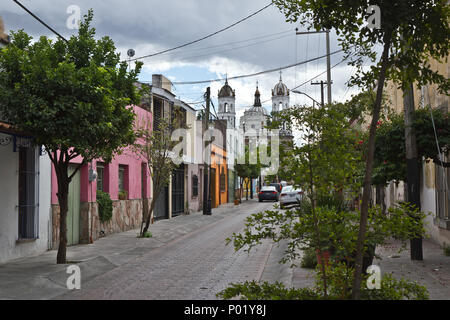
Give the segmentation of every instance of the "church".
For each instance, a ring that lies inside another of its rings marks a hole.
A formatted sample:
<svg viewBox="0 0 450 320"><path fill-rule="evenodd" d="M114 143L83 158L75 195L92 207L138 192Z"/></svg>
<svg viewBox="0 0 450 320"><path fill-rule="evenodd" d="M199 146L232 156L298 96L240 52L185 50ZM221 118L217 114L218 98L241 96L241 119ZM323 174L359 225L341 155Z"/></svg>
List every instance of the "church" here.
<svg viewBox="0 0 450 320"><path fill-rule="evenodd" d="M253 105L244 111L244 115L240 117L239 126L236 123L236 93L229 84L227 78L224 85L218 92L218 119L226 122L228 130L232 130L237 133L239 128L239 134L258 138L269 134L268 129L266 128L271 116L276 118L276 113L290 108L290 92L287 86L283 82L281 72L280 73L280 78L272 90L272 116L262 104L260 91L257 83L254 95L254 101ZM239 145L240 143L244 144L248 144L248 139L238 139L237 135L226 137L227 152L234 155L233 159L228 163L233 163L239 152L239 150L243 150L243 145ZM280 130L280 140L290 143L293 139L291 130L283 124ZM231 169L228 176L231 178L230 185L238 186L237 177ZM254 188L257 184L252 182L251 190L255 192ZM258 183L261 188L262 177L260 177Z"/></svg>
<svg viewBox="0 0 450 320"><path fill-rule="evenodd" d="M257 84L255 93L254 94L254 102L253 106L245 110L244 114L240 119L239 124L239 128L245 133L250 131L258 136L265 134L267 131L266 127L270 114L262 104L261 99L261 94ZM227 78L224 85L219 91L218 98L219 111L217 115L220 120L226 120L228 130L229 129L237 129L236 118L236 93L229 84ZM290 92L286 85L283 82L281 72L279 81L272 90L272 112L277 112L288 109L290 106ZM293 136L290 128L283 127L280 131L280 135L289 137Z"/></svg>

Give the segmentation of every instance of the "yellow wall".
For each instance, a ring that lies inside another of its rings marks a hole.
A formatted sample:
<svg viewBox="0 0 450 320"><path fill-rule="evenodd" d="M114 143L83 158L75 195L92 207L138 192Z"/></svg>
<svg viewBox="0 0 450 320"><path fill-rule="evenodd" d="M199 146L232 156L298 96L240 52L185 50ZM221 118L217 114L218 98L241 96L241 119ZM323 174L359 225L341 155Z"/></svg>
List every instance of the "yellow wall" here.
<svg viewBox="0 0 450 320"><path fill-rule="evenodd" d="M428 85L421 88L414 84L414 100L416 110L420 105L421 101L424 106L431 105L432 108L436 108L446 104L449 105L449 97L438 92L437 85ZM384 91L388 100L387 102L391 109L399 113L403 113L403 94L402 90L397 88L398 86L391 81L386 84ZM429 60L430 68L449 79L450 74L450 58L446 62L440 63L434 60Z"/></svg>
<svg viewBox="0 0 450 320"><path fill-rule="evenodd" d="M216 145L212 144L211 151L212 151L211 160L211 168L215 169L215 183L214 187L215 197L214 196L215 201L211 204L212 208L216 208L221 204L227 203L228 197L228 177L226 157L226 151ZM225 175L225 190L223 191L220 190L220 174L222 170Z"/></svg>

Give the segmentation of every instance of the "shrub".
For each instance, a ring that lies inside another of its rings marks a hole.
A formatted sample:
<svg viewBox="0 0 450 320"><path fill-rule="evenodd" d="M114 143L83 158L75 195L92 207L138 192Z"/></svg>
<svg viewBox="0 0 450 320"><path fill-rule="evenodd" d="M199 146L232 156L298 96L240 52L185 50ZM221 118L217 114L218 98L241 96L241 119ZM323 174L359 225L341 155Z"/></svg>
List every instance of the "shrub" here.
<svg viewBox="0 0 450 320"><path fill-rule="evenodd" d="M316 285L312 288L287 288L282 284L278 282L272 284L267 282L261 283L255 281L242 283L233 283L227 288L216 295L218 297L226 300L236 298L243 300L347 300L351 298L351 293L354 269L347 266L343 263L327 267L328 271L328 283L327 296L325 297L321 283L321 272L316 268ZM416 282L403 279L398 280L393 278L391 274L385 274L381 280L381 289L368 289L366 285L367 279L367 275L363 281L363 285L361 289L361 300L429 300L428 290Z"/></svg>
<svg viewBox="0 0 450 320"><path fill-rule="evenodd" d="M303 250L303 254L301 262L301 266L302 268L315 269L317 265L317 257L315 252L313 248L307 248Z"/></svg>
<svg viewBox="0 0 450 320"><path fill-rule="evenodd" d="M152 237L152 233L150 231L146 231L143 235L142 238L151 238Z"/></svg>
<svg viewBox="0 0 450 320"><path fill-rule="evenodd" d="M113 203L111 199L109 194L101 191L97 191L97 201L99 213L99 217L101 222L106 222L110 220L111 220L113 212Z"/></svg>
<svg viewBox="0 0 450 320"><path fill-rule="evenodd" d="M313 290L309 288L302 288L298 289L292 288L287 288L281 283L277 282L273 284L267 282L261 283L254 281L250 282L248 281L244 283L232 284L227 288L216 295L218 297L226 300L238 297L242 300L316 300L321 297Z"/></svg>
<svg viewBox="0 0 450 320"><path fill-rule="evenodd" d="M361 295L361 299L366 300L428 300L429 298L428 292L425 287L420 285L414 281L410 281L403 279L398 280L393 278L391 274L385 274L381 281L381 289L377 290L370 290L366 288L362 290Z"/></svg>

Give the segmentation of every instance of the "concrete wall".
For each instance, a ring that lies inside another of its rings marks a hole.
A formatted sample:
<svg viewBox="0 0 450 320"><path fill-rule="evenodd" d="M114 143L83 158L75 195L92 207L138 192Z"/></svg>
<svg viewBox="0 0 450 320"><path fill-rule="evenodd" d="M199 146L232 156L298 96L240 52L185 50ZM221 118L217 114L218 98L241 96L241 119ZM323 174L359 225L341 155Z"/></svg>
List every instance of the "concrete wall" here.
<svg viewBox="0 0 450 320"><path fill-rule="evenodd" d="M51 234L50 183L51 181L50 176L51 168L50 161L47 155L40 156L39 162L40 164L40 178L39 185L40 189L39 198L39 239L32 240L24 242L18 242L18 184L19 156L18 152L13 152L13 145L12 144L5 146L0 146L0 249L0 264L10 260L39 254L48 250L50 245Z"/></svg>

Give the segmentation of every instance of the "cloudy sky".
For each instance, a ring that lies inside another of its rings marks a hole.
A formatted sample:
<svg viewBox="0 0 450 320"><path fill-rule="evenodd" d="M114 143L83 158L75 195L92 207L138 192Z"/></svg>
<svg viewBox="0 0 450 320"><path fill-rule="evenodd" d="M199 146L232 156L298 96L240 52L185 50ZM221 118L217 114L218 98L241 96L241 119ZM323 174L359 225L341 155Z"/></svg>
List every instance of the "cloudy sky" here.
<svg viewBox="0 0 450 320"><path fill-rule="evenodd" d="M266 6L270 0L253 0L249 1L235 0L218 1L214 0L152 0L148 1L136 0L123 1L115 0L94 1L80 0L20 0L23 4L66 38L77 32L66 27L71 14L67 12L71 5L78 6L84 15L91 7L94 11L94 24L98 37L109 35L125 60L128 48L134 48L137 58L180 45L205 36L228 26ZM285 22L285 18L274 5L258 14L226 31L193 45L165 54L143 59L144 69L140 77L140 81L151 81L151 74L161 73L175 82L205 80L236 76L278 68L320 56L325 55L325 34L303 35L295 35L295 29L298 25ZM229 84L236 90L237 118L238 122L245 109L253 104L255 88L258 81L263 104L270 113L271 107L271 90L279 80L280 75L277 71L258 76L235 80L230 80ZM15 30L22 29L35 37L43 35L55 37L52 33L29 15L12 0L2 0L0 4L0 14L4 20L6 30ZM290 88L296 87L326 70L326 59L317 61L284 70L282 76L284 83ZM355 70L343 63L332 70L333 86L332 90L333 100L342 101L349 99L356 89L348 89L346 83ZM216 97L223 82L213 82L209 84L187 85L175 85L174 92L179 98L189 103L201 101L207 86L211 86L212 97L217 107ZM320 86L311 86L310 81L298 89L320 101ZM292 93L291 104L311 104L311 99ZM331 52L339 49L336 35L331 33ZM331 57L331 66L342 60L342 54L336 54ZM326 73L314 81L326 80ZM201 103L192 107L201 108ZM299 31L306 31L300 27Z"/></svg>

